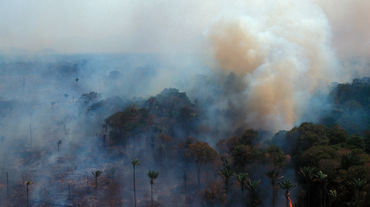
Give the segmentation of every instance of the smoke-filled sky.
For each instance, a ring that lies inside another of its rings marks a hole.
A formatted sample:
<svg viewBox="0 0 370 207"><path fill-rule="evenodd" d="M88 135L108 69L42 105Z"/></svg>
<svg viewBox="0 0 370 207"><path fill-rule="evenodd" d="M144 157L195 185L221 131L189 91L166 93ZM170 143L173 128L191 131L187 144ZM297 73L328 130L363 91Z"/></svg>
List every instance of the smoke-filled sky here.
<svg viewBox="0 0 370 207"><path fill-rule="evenodd" d="M34 51L48 49L64 52L153 52L161 50L192 50L200 44L210 26L219 19L226 16L238 15L251 6L260 8L254 14L263 14L271 5L289 2L285 6L288 11L292 5L292 2L297 2L304 6L304 10L312 10L312 6L319 6L324 13L312 13L314 19L321 15L326 15L321 18L328 18L330 23L328 28L332 33L334 46L342 55L369 55L370 17L370 2L365 0L342 0L338 1L328 0L271 1L239 0L234 1L220 0L206 0L202 1L190 0L185 1L155 0L81 0L77 1L71 0L56 1L48 0L1 0L0 5L0 49L24 49ZM292 22L296 19L291 17Z"/></svg>
<svg viewBox="0 0 370 207"><path fill-rule="evenodd" d="M46 52L55 51L65 53L129 53L162 54L198 54L205 64L216 71L226 74L232 72L242 78L242 91L238 98L242 97L243 113L247 114L245 123L252 127L276 130L291 127L299 121L303 111L307 109L307 103L320 87L338 81L347 81L357 76L370 75L369 68L361 64L354 67L343 64L343 60L355 57L367 62L370 57L370 1L362 0L235 0L183 0L179 1L161 0L65 0L61 1L41 0L1 0L0 5L0 51L41 51ZM162 55L163 58L179 64L184 62L180 56L168 58ZM176 71L164 76L168 79L182 77ZM183 69L181 74L196 71L197 67Z"/></svg>

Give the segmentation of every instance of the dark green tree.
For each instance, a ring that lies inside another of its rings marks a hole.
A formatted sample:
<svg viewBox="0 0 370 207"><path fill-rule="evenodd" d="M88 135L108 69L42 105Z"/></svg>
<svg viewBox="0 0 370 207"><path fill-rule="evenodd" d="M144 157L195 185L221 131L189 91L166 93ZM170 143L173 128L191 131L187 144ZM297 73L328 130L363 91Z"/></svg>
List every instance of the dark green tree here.
<svg viewBox="0 0 370 207"><path fill-rule="evenodd" d="M281 170L284 166L286 161L286 157L285 155L279 147L275 146L270 146L267 150L266 156L269 161L270 161L271 168L272 169L265 174L269 177L272 188L272 207L275 207L277 202L279 186L277 180L279 179Z"/></svg>
<svg viewBox="0 0 370 207"><path fill-rule="evenodd" d="M242 193L243 192L245 188L247 180L248 180L249 174L247 173L240 173L238 174L237 175L237 179L241 188Z"/></svg>
<svg viewBox="0 0 370 207"><path fill-rule="evenodd" d="M228 191L228 190L230 183L230 178L232 177L233 173L230 167L224 167L220 172L221 175L224 181L224 186L226 194Z"/></svg>
<svg viewBox="0 0 370 207"><path fill-rule="evenodd" d="M261 182L256 180L248 179L247 183L247 187L249 194L250 206L255 207L259 205L261 201L259 200L258 195L258 187Z"/></svg>
<svg viewBox="0 0 370 207"><path fill-rule="evenodd" d="M150 189L151 195L151 207L155 206L154 205L153 198L153 188L154 180L159 176L159 172L151 170L148 172L148 176L150 179L151 191Z"/></svg>
<svg viewBox="0 0 370 207"><path fill-rule="evenodd" d="M319 196L320 203L320 207L326 207L327 201L327 193L328 195L327 188L327 174L323 173L322 171L318 171L316 175L318 182L319 180L320 186L320 193L319 191L320 198Z"/></svg>
<svg viewBox="0 0 370 207"><path fill-rule="evenodd" d="M201 166L213 162L217 157L217 152L205 142L196 141L196 142L191 143L188 145L188 149L186 152L187 156L191 157L196 164L197 168L197 180L198 186L199 188L201 184L200 180L200 176Z"/></svg>
<svg viewBox="0 0 370 207"><path fill-rule="evenodd" d="M304 186L303 186L305 193L305 206L308 207L312 206L311 195L311 191L313 182L315 181L316 175L316 168L310 167L303 167L299 169L298 173L299 177L303 180Z"/></svg>
<svg viewBox="0 0 370 207"><path fill-rule="evenodd" d="M361 199L362 201L360 194L361 196L361 192L367 183L366 180L359 178L353 178L349 183L352 188L353 186L354 194L354 201L355 207L359 207L360 205Z"/></svg>
<svg viewBox="0 0 370 207"><path fill-rule="evenodd" d="M292 182L288 179L286 179L279 183L279 185L281 186L279 187L283 189L285 193L283 194L285 194L286 202L286 207L293 207L292 202L290 197L290 193L296 186L296 184L290 183Z"/></svg>

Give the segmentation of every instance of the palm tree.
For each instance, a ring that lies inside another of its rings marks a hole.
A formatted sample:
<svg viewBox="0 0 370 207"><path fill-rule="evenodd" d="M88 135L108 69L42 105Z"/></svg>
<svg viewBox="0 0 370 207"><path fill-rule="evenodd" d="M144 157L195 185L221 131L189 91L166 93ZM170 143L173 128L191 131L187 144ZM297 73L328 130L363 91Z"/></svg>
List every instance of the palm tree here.
<svg viewBox="0 0 370 207"><path fill-rule="evenodd" d="M131 163L133 167L133 179L134 195L134 207L136 207L136 174L135 176L136 172L136 166L139 166L140 165L140 161L137 159L133 159L131 162Z"/></svg>
<svg viewBox="0 0 370 207"><path fill-rule="evenodd" d="M98 178L102 173L102 171L96 170L98 171L93 171L92 174L95 178L95 187L97 190L98 186Z"/></svg>
<svg viewBox="0 0 370 207"><path fill-rule="evenodd" d="M150 177L151 192L151 207L155 206L153 204L153 188L154 180L158 177L159 173L159 172L151 170L149 170L148 175L149 179Z"/></svg>
<svg viewBox="0 0 370 207"><path fill-rule="evenodd" d="M268 171L266 174L270 179L272 187L272 206L275 207L276 205L276 201L278 193L278 189L279 189L277 181L278 180L280 175L280 171L277 169L273 169L275 170Z"/></svg>
<svg viewBox="0 0 370 207"><path fill-rule="evenodd" d="M313 183L316 177L316 168L308 167L303 167L299 169L298 174L303 180L305 184L305 206L308 207L312 206L311 203L311 197L310 199L311 189L312 183Z"/></svg>
<svg viewBox="0 0 370 207"><path fill-rule="evenodd" d="M364 180L360 178L356 178L352 179L349 183L353 188L354 186L354 192L355 206L358 207L360 203L361 198L360 197L361 190L364 188L367 183L366 180Z"/></svg>
<svg viewBox="0 0 370 207"><path fill-rule="evenodd" d="M224 167L220 172L220 173L224 180L224 184L225 192L227 193L229 185L230 178L232 177L233 173L231 169L229 168L231 167Z"/></svg>
<svg viewBox="0 0 370 207"><path fill-rule="evenodd" d="M285 190L286 206L287 207L293 207L292 202L290 198L290 193L296 186L296 184L292 184L290 180L288 179L286 179L280 183L279 184L281 189Z"/></svg>
<svg viewBox="0 0 370 207"><path fill-rule="evenodd" d="M321 207L325 207L327 203L326 194L327 196L327 174L325 174L321 171L318 171L316 175L317 179L320 183L321 184L320 189L320 205Z"/></svg>
<svg viewBox="0 0 370 207"><path fill-rule="evenodd" d="M59 153L60 146L62 142L60 139L57 143L57 149Z"/></svg>
<svg viewBox="0 0 370 207"><path fill-rule="evenodd" d="M247 174L249 173L241 173L237 174L237 179L240 185L242 193L244 191L246 183L247 180L249 175Z"/></svg>
<svg viewBox="0 0 370 207"><path fill-rule="evenodd" d="M272 166L272 169L265 174L270 178L270 182L272 187L272 207L275 207L277 202L279 186L277 182L279 178L281 169L284 167L286 161L286 157L284 153L279 147L272 145L267 150L267 157L270 162Z"/></svg>
<svg viewBox="0 0 370 207"><path fill-rule="evenodd" d="M259 181L248 179L247 183L247 187L249 192L250 202L251 202L251 206L254 207L258 206L260 202L258 199L257 190L258 187L261 182Z"/></svg>
<svg viewBox="0 0 370 207"><path fill-rule="evenodd" d="M31 206L29 204L29 185L33 184L33 182L31 181L27 181L25 182L26 188L26 197L27 207Z"/></svg>

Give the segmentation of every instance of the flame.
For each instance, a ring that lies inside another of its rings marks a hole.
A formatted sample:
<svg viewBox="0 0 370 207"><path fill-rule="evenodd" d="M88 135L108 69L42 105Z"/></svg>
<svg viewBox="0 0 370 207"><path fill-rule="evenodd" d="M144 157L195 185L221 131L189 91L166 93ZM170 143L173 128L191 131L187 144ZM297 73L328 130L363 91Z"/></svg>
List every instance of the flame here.
<svg viewBox="0 0 370 207"><path fill-rule="evenodd" d="M289 207L293 207L293 205L290 197L288 196L287 198L289 202Z"/></svg>

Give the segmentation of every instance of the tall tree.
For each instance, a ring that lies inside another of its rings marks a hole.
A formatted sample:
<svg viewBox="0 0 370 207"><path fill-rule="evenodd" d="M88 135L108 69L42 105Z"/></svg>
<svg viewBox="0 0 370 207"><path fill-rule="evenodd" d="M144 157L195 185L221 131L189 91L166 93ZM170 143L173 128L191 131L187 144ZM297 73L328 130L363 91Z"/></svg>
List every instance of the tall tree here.
<svg viewBox="0 0 370 207"><path fill-rule="evenodd" d="M267 177L269 177L272 188L272 207L275 207L276 205L277 198L278 192L278 185L277 181L280 175L280 171L278 169L275 169L271 170L266 173Z"/></svg>
<svg viewBox="0 0 370 207"><path fill-rule="evenodd" d="M258 191L257 193L258 187L261 182L256 180L248 179L247 184L247 188L249 192L249 194L250 206L255 207L259 205L260 204L260 200L258 198Z"/></svg>
<svg viewBox="0 0 370 207"><path fill-rule="evenodd" d="M243 192L245 188L247 179L248 179L248 175L249 177L248 173L241 173L237 174L237 179L241 188L242 193Z"/></svg>
<svg viewBox="0 0 370 207"><path fill-rule="evenodd" d="M320 202L320 207L326 207L327 203L327 178L328 176L324 173L322 171L318 171L316 175L317 179L320 183L320 198L319 196Z"/></svg>
<svg viewBox="0 0 370 207"><path fill-rule="evenodd" d="M26 199L27 205L25 206L29 207L30 206L29 199L29 186L33 184L33 182L31 181L27 181L25 182L26 188Z"/></svg>
<svg viewBox="0 0 370 207"><path fill-rule="evenodd" d="M153 188L154 180L159 176L159 172L151 170L149 170L148 175L149 179L150 177L151 193L151 207L155 206L154 205L153 198Z"/></svg>
<svg viewBox="0 0 370 207"><path fill-rule="evenodd" d="M133 167L133 181L134 197L134 207L136 207L136 202L137 204L136 197L136 167L140 165L140 161L137 159L133 159L131 162L131 163Z"/></svg>
<svg viewBox="0 0 370 207"><path fill-rule="evenodd" d="M296 184L290 183L292 182L288 179L286 179L280 183L279 184L280 186L285 192L286 203L286 207L293 207L292 202L290 197L290 193L296 186Z"/></svg>
<svg viewBox="0 0 370 207"><path fill-rule="evenodd" d="M102 171L96 170L98 171L93 171L92 174L94 176L95 180L95 187L97 190L98 186L98 178L102 173Z"/></svg>
<svg viewBox="0 0 370 207"><path fill-rule="evenodd" d="M224 180L224 187L226 194L228 191L230 180L231 176L232 178L233 173L230 167L226 167L226 166L222 169L221 169L220 173L222 177Z"/></svg>
<svg viewBox="0 0 370 207"><path fill-rule="evenodd" d="M303 167L299 169L298 174L300 177L304 182L305 198L305 206L308 207L312 206L311 196L311 192L312 184L316 178L316 168L310 167Z"/></svg>
<svg viewBox="0 0 370 207"><path fill-rule="evenodd" d="M285 165L286 157L285 155L279 147L275 146L270 146L267 150L266 156L269 161L270 161L271 169L265 174L270 178L270 182L272 187L272 207L275 207L276 205L277 200L278 196L278 192L279 188L277 180L278 180L280 176L280 172L284 165Z"/></svg>
<svg viewBox="0 0 370 207"><path fill-rule="evenodd" d="M60 139L57 143L57 149L59 153L60 147L60 146L62 142Z"/></svg>
<svg viewBox="0 0 370 207"><path fill-rule="evenodd" d="M217 152L205 142L204 142L197 141L192 143L188 144L186 152L187 156L191 157L195 162L197 166L197 182L199 188L201 184L200 181L200 176L201 166L212 162L216 159L217 155Z"/></svg>
<svg viewBox="0 0 370 207"><path fill-rule="evenodd" d="M360 206L361 198L361 192L363 188L364 188L367 183L366 180L359 178L353 178L349 183L354 189L354 200L355 207L359 207Z"/></svg>

